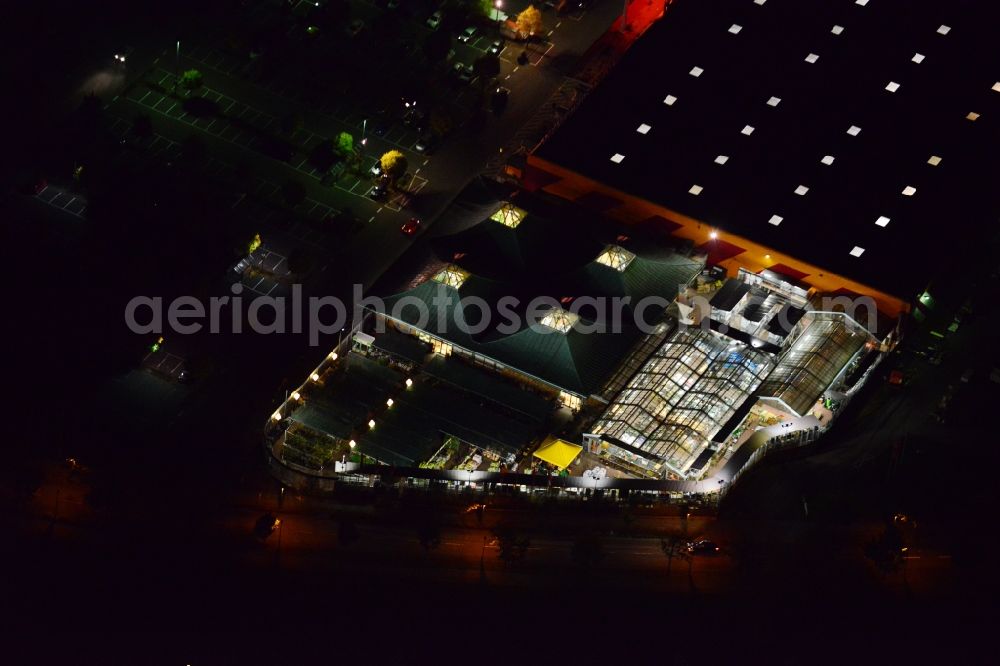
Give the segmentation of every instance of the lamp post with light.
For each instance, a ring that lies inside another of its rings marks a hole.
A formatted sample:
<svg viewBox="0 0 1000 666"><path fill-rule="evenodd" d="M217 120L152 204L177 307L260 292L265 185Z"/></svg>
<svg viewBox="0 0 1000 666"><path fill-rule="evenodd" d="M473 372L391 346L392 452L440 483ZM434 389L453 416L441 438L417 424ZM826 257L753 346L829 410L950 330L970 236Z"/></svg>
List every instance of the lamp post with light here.
<svg viewBox="0 0 1000 666"><path fill-rule="evenodd" d="M495 6L496 17L498 29L499 29L501 23L500 18L500 11L502 7L502 0L495 0L494 6Z"/></svg>

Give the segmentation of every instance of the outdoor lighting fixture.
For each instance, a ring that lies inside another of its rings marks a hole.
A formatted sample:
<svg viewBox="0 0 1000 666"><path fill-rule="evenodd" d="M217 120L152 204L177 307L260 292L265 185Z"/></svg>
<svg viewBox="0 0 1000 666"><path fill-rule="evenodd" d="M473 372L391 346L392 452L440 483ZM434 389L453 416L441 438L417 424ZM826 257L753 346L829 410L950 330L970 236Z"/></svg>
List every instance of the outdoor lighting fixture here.
<svg viewBox="0 0 1000 666"><path fill-rule="evenodd" d="M279 409L271 415L272 420L276 421L280 421L282 417Z"/></svg>
<svg viewBox="0 0 1000 666"><path fill-rule="evenodd" d="M316 373L315 372L311 374L310 379L315 382L319 382L320 376Z"/></svg>
<svg viewBox="0 0 1000 666"><path fill-rule="evenodd" d="M703 191L703 187L697 184L692 185L688 192L693 195L697 196Z"/></svg>
<svg viewBox="0 0 1000 666"><path fill-rule="evenodd" d="M336 351L332 351L329 355L330 360L335 361L338 359L338 355Z"/></svg>
<svg viewBox="0 0 1000 666"><path fill-rule="evenodd" d="M368 423L369 428L372 429L375 427L375 421L374 419L370 419Z"/></svg>
<svg viewBox="0 0 1000 666"><path fill-rule="evenodd" d="M391 408L393 406L394 402L392 398L388 398L386 402L387 407Z"/></svg>
<svg viewBox="0 0 1000 666"><path fill-rule="evenodd" d="M411 378L407 378L405 381L406 387L408 388L412 387L413 382Z"/></svg>
<svg viewBox="0 0 1000 666"><path fill-rule="evenodd" d="M353 450L356 446L357 445L355 439L354 441L353 439L349 441L349 447Z"/></svg>
<svg viewBox="0 0 1000 666"><path fill-rule="evenodd" d="M718 235L716 231L711 231L709 235L712 240L717 239Z"/></svg>
<svg viewBox="0 0 1000 666"><path fill-rule="evenodd" d="M292 391L291 397L296 401L300 400L301 396L301 395L298 391L294 391L293 393Z"/></svg>
<svg viewBox="0 0 1000 666"><path fill-rule="evenodd" d="M942 158L938 156L934 155L929 158L927 163L931 165L932 166L936 166L940 164L942 160Z"/></svg>

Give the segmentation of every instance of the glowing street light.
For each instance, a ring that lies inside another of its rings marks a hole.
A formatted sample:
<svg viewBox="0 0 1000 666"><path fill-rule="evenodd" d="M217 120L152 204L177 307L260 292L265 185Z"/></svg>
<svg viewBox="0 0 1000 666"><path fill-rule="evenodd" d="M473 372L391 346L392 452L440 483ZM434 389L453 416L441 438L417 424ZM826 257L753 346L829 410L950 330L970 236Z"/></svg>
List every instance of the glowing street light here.
<svg viewBox="0 0 1000 666"><path fill-rule="evenodd" d="M413 382L411 378L407 378L405 382L405 384L407 388L411 388L413 384Z"/></svg>
<svg viewBox="0 0 1000 666"><path fill-rule="evenodd" d="M310 375L310 379L315 382L318 382L320 378L319 374L314 372Z"/></svg>
<svg viewBox="0 0 1000 666"><path fill-rule="evenodd" d="M717 239L718 235L716 231L712 230L709 235L712 240L713 240Z"/></svg>
<svg viewBox="0 0 1000 666"><path fill-rule="evenodd" d="M335 361L338 359L338 355L336 351L334 351L329 354L329 358L331 361Z"/></svg>
<svg viewBox="0 0 1000 666"><path fill-rule="evenodd" d="M356 441L352 439L352 440L349 441L349 446L352 451L354 450L357 445Z"/></svg>
<svg viewBox="0 0 1000 666"><path fill-rule="evenodd" d="M368 423L369 428L372 429L375 427L375 421L374 419L370 419Z"/></svg>
<svg viewBox="0 0 1000 666"><path fill-rule="evenodd" d="M394 402L392 398L388 398L386 402L387 407L391 408L393 406Z"/></svg>
<svg viewBox="0 0 1000 666"><path fill-rule="evenodd" d="M296 401L300 400L301 396L301 394L297 391L293 391L291 395L292 399Z"/></svg>
<svg viewBox="0 0 1000 666"><path fill-rule="evenodd" d="M276 421L280 421L282 417L280 410L276 410L271 416L272 420Z"/></svg>

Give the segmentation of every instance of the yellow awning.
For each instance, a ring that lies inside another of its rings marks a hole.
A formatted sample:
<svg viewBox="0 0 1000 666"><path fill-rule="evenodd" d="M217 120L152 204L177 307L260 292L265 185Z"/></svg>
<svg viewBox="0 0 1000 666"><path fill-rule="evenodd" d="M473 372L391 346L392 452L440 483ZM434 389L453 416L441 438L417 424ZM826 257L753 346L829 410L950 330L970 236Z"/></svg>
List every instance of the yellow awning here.
<svg viewBox="0 0 1000 666"><path fill-rule="evenodd" d="M562 470L569 466L582 450L583 447L554 437L549 437L542 444L532 455Z"/></svg>

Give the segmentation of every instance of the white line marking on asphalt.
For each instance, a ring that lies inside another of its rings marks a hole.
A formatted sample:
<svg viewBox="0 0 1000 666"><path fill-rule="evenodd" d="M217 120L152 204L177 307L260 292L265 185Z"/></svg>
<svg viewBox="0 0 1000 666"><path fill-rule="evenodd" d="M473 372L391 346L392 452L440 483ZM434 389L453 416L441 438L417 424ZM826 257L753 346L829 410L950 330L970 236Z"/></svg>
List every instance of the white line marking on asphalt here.
<svg viewBox="0 0 1000 666"><path fill-rule="evenodd" d="M375 217L374 213L369 219L368 222L370 223L374 221Z"/></svg>
<svg viewBox="0 0 1000 666"><path fill-rule="evenodd" d="M428 164L429 160L429 158L425 158L424 163L423 161L423 166L426 166Z"/></svg>

